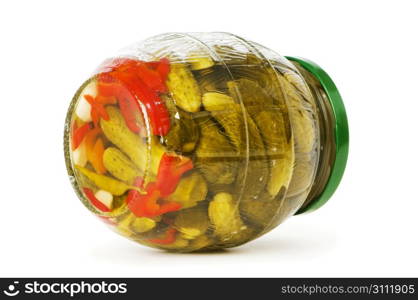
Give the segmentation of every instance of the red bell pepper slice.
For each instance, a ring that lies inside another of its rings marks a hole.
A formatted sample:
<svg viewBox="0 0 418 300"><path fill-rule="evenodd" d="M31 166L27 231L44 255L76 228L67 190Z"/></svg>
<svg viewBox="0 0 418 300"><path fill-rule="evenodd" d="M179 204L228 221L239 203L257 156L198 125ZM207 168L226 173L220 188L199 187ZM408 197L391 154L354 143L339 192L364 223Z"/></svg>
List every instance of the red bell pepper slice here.
<svg viewBox="0 0 418 300"><path fill-rule="evenodd" d="M164 82L166 81L168 74L170 70L170 64L168 59L166 58L162 58L159 62L158 67L157 65L156 71L160 74L161 78L163 81Z"/></svg>
<svg viewBox="0 0 418 300"><path fill-rule="evenodd" d="M160 215L159 211L161 206L156 202L159 200L160 196L159 192L152 183L147 185L145 196L138 193L135 198L128 203L129 208L136 216L141 217L151 217Z"/></svg>
<svg viewBox="0 0 418 300"><path fill-rule="evenodd" d="M181 204L174 202L165 202L160 205L160 208L158 212L158 215L166 214L167 213L180 210L182 206L181 205Z"/></svg>
<svg viewBox="0 0 418 300"><path fill-rule="evenodd" d="M138 102L133 98L129 95L130 96L122 97L118 97L118 101L121 113L124 118L125 122L127 126L132 132L136 133L140 133L141 129L145 130L144 126L140 126L144 124L141 120L141 113Z"/></svg>
<svg viewBox="0 0 418 300"><path fill-rule="evenodd" d="M148 67L146 64L142 63L143 64L138 64L138 65L135 69L135 70L138 75L149 88L158 92L166 92L167 88L159 72Z"/></svg>
<svg viewBox="0 0 418 300"><path fill-rule="evenodd" d="M139 191L131 189L132 190L129 190L126 198L125 201L127 204L131 202L136 201L136 200L140 194ZM137 187L143 187L143 178L141 177L137 177L135 180L133 185Z"/></svg>
<svg viewBox="0 0 418 300"><path fill-rule="evenodd" d="M91 128L90 123L87 123L77 128L77 126L75 122L74 121L72 132L72 150L74 150L78 148L82 142L86 135L90 129Z"/></svg>
<svg viewBox="0 0 418 300"><path fill-rule="evenodd" d="M180 204L173 202L167 202L163 203L159 202L161 197L160 192L157 188L155 183L149 183L147 186L145 195L141 195L140 193L134 190L129 191L127 199L126 199L128 207L136 216L141 217L153 217L161 215L170 212L179 210L182 206Z"/></svg>
<svg viewBox="0 0 418 300"><path fill-rule="evenodd" d="M171 155L164 153L161 159L159 166L156 183L157 183L157 187L160 191L161 195L163 198L168 196L174 192L182 175L193 168L192 160L188 158L181 156L175 155Z"/></svg>
<svg viewBox="0 0 418 300"><path fill-rule="evenodd" d="M168 74L170 70L170 62L168 58L163 58L158 61L154 61L146 62L146 65L153 70L156 70L160 75L163 82L165 82L167 78Z"/></svg>
<svg viewBox="0 0 418 300"><path fill-rule="evenodd" d="M132 132L137 133L144 129L142 125L143 125L141 118L141 113L139 105L137 101L125 87L108 73L103 73L98 75L98 97L102 97L110 99L117 99L121 113L124 118L125 122L127 126Z"/></svg>
<svg viewBox="0 0 418 300"><path fill-rule="evenodd" d="M117 93L115 93L115 86L117 86L118 82L109 74L111 73L101 73L97 75L97 91L98 95L101 95L105 97L117 96Z"/></svg>
<svg viewBox="0 0 418 300"><path fill-rule="evenodd" d="M149 118L154 135L165 136L168 132L170 128L170 117L166 107L163 101L159 97L157 93L149 88L141 79L131 72L124 72L116 71L112 72L112 76L124 83L127 87L137 98L140 101L144 104L147 114Z"/></svg>
<svg viewBox="0 0 418 300"><path fill-rule="evenodd" d="M89 95L84 95L85 100L91 105L91 117L95 126L99 126L98 125L100 118L102 118L107 121L109 120L109 116L107 112L104 107L104 104L98 102L93 96Z"/></svg>
<svg viewBox="0 0 418 300"><path fill-rule="evenodd" d="M168 59L164 59L160 60L155 70L152 69L152 64L141 61L128 58L121 58L111 60L103 64L101 69L109 72L98 75L98 89L99 95L108 96L115 95L116 98L122 97L122 95L126 97L126 92L121 95L123 87L118 88L115 82L123 83L131 93L137 97L137 100L142 102L145 106L151 125L154 135L166 136L170 128L170 117L164 103L159 97L158 92L166 92L167 90L165 83L166 78L169 71L169 63ZM96 120L100 115L100 109L93 114ZM136 126L130 125L133 130L137 131Z"/></svg>
<svg viewBox="0 0 418 300"><path fill-rule="evenodd" d="M127 71L128 69L137 68L145 65L148 69L157 71L160 76L162 82L164 83L170 70L170 62L168 58L162 58L157 61L152 61L146 62L129 58L113 58L109 59L102 63L98 70L99 73L104 74L114 71ZM142 73L140 69L141 77L145 81L148 80L142 77L147 77L148 72ZM154 77L156 75L153 73L151 73L150 77ZM160 81L155 78L153 79Z"/></svg>
<svg viewBox="0 0 418 300"><path fill-rule="evenodd" d="M161 159L158 171L156 182L148 183L146 187L146 194L141 194L134 190L128 191L128 196L126 200L129 208L136 216L152 217L179 210L182 206L178 203L174 202L164 202L164 199L174 192L179 182L182 175L189 170L193 168L193 164L191 160L185 157L169 155L165 153ZM140 188L143 184L143 180L138 177L134 184Z"/></svg>
<svg viewBox="0 0 418 300"><path fill-rule="evenodd" d="M155 244L166 245L171 244L175 241L176 237L177 230L173 228L170 227L165 233L165 235L163 238L159 238L149 239L147 241Z"/></svg>
<svg viewBox="0 0 418 300"><path fill-rule="evenodd" d="M92 205L99 210L103 212L110 212L111 210L105 205L96 198L92 190L88 188L83 188L83 191L86 196Z"/></svg>
<svg viewBox="0 0 418 300"><path fill-rule="evenodd" d="M112 72L118 68L123 68L123 66L132 66L137 64L138 60L136 60L129 58L124 58L118 57L120 58L113 58L107 59L98 67L97 72L100 73Z"/></svg>

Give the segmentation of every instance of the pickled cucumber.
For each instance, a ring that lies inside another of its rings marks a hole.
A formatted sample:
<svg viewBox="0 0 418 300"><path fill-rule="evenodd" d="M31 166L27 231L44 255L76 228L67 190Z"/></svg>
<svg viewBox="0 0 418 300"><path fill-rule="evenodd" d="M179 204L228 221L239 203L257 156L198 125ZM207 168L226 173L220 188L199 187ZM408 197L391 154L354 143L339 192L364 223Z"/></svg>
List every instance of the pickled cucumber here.
<svg viewBox="0 0 418 300"><path fill-rule="evenodd" d="M206 69L211 67L215 64L211 57L209 56L205 53L200 53L196 52L194 53L190 53L188 56L187 61L190 65L191 70L199 70Z"/></svg>
<svg viewBox="0 0 418 300"><path fill-rule="evenodd" d="M228 95L218 92L206 92L202 97L202 101L204 106L206 110L210 111L221 110L227 106L231 104L234 104L234 99Z"/></svg>
<svg viewBox="0 0 418 300"><path fill-rule="evenodd" d="M190 242L188 250L191 251L205 250L208 247L214 244L214 241L206 235L201 235L192 240Z"/></svg>
<svg viewBox="0 0 418 300"><path fill-rule="evenodd" d="M231 73L235 80L245 79L246 80L250 80L256 82L262 89L264 94L269 95L273 100L276 105L285 105L283 95L280 84L277 80L275 71L264 60L251 53L245 54L245 60L242 60L241 63L236 63L232 65L228 65ZM254 91L253 94L257 94Z"/></svg>
<svg viewBox="0 0 418 300"><path fill-rule="evenodd" d="M131 213L126 214L126 215L119 219L117 228L126 235L130 236L139 233L143 233L152 230L156 225L156 224L155 220L149 218L143 217L137 217L133 214Z"/></svg>
<svg viewBox="0 0 418 300"><path fill-rule="evenodd" d="M230 78L228 73L223 66L214 66L210 68L198 71L199 72L194 72L196 79L202 93L209 92L227 92L226 78Z"/></svg>
<svg viewBox="0 0 418 300"><path fill-rule="evenodd" d="M103 132L107 138L129 157L142 172L146 171L147 163L147 156L146 154L148 151L146 143L142 140L140 136L132 132L126 125L123 117L120 112L116 107L112 106L107 106L106 111L109 116L109 120L107 121L103 119L100 121L100 125Z"/></svg>
<svg viewBox="0 0 418 300"><path fill-rule="evenodd" d="M315 125L313 117L309 112L312 108L309 102L305 101L300 95L294 86L289 83L284 77L280 76L278 77L287 96L289 107L289 116L291 120L293 133L295 140L295 147L297 152L302 152L307 153L313 150L315 142Z"/></svg>
<svg viewBox="0 0 418 300"><path fill-rule="evenodd" d="M215 99L214 103L208 101L214 98L210 98L205 100L205 109L211 112L211 114L214 118L222 127L225 131L226 135L234 146L238 154L241 156L246 152L247 142L247 132L245 116L246 114L240 105L235 103L220 105Z"/></svg>
<svg viewBox="0 0 418 300"><path fill-rule="evenodd" d="M103 161L104 165L109 173L110 173L115 177L123 181L128 184L133 184L135 178L139 176L143 176L143 172L141 172L125 154L118 149L114 147L108 147L104 152L103 157Z"/></svg>
<svg viewBox="0 0 418 300"><path fill-rule="evenodd" d="M256 81L243 78L238 80L233 81L229 81L227 84L229 91L233 96L238 103L241 100L251 115L256 112L260 110L264 109L264 107L268 107L273 105L273 100Z"/></svg>
<svg viewBox="0 0 418 300"><path fill-rule="evenodd" d="M315 131L313 117L304 109L297 109L299 110L294 110L290 112L290 117L292 121L292 127L295 139L295 148L297 152L308 153L312 151L314 147L315 143Z"/></svg>
<svg viewBox="0 0 418 300"><path fill-rule="evenodd" d="M238 172L237 187L238 191L242 193L241 198L242 201L256 199L266 186L270 175L269 164L264 145L260 132L252 118L248 114L246 117L247 121L249 141L248 140L249 154L248 167L246 171L247 175L243 172Z"/></svg>
<svg viewBox="0 0 418 300"><path fill-rule="evenodd" d="M232 239L236 235L247 228L240 218L238 207L236 201L231 194L227 193L219 193L214 196L212 201L210 202L208 212L211 223L214 227L214 235L218 237L222 241L226 241Z"/></svg>
<svg viewBox="0 0 418 300"><path fill-rule="evenodd" d="M248 113L253 119L263 139L266 153L269 163L270 171L267 183L267 188L271 196L275 196L278 193L281 186L287 186L291 175L293 159L292 154L292 150L289 139L287 140L286 126L282 116L280 108L274 104L273 99L261 88L257 82L246 79L235 80L228 82L229 91L237 101L242 100Z"/></svg>
<svg viewBox="0 0 418 300"><path fill-rule="evenodd" d="M283 74L286 80L293 85L294 85L304 98L312 103L313 101L311 94L305 83L302 79L300 75L299 75L295 72L290 70L286 70Z"/></svg>
<svg viewBox="0 0 418 300"><path fill-rule="evenodd" d="M87 177L99 188L107 191L116 196L119 196L123 194L128 190L131 189L139 191L141 193L143 193L143 190L137 187L128 185L111 177L106 176L98 174L86 168L76 165L77 170Z"/></svg>
<svg viewBox="0 0 418 300"><path fill-rule="evenodd" d="M156 221L152 219L145 217L137 217L132 221L131 226L132 230L137 233L143 233L148 231L152 229L156 226Z"/></svg>
<svg viewBox="0 0 418 300"><path fill-rule="evenodd" d="M182 209L193 207L198 204L198 202L205 200L208 190L206 182L202 175L197 172L193 172L187 176L183 177L177 186L175 191L167 198L170 202L171 201L182 204Z"/></svg>
<svg viewBox="0 0 418 300"><path fill-rule="evenodd" d="M269 174L269 168L267 158L263 141L259 131L253 119L241 105L235 102L239 102L239 99L234 99L235 103L230 103L233 98L227 96L205 97L205 109L211 112L211 114L222 127L231 142L235 147L239 157L245 157L249 154L248 163L243 160L243 167L246 171L238 173L237 185L237 189L243 199L251 199L257 196L264 188L267 182Z"/></svg>
<svg viewBox="0 0 418 300"><path fill-rule="evenodd" d="M186 111L191 112L195 112L200 110L201 102L201 94L200 89L192 73L185 64L173 64L168 75L167 86L175 101L176 105Z"/></svg>
<svg viewBox="0 0 418 300"><path fill-rule="evenodd" d="M209 184L230 184L234 182L237 174L238 161L237 161L238 153L230 143L225 135L223 134L212 120L208 118L199 119L200 135L200 140L195 152L195 168L201 172Z"/></svg>
<svg viewBox="0 0 418 300"><path fill-rule="evenodd" d="M285 124L281 114L279 110L266 110L258 113L255 117L256 124L260 129L261 134L265 142L266 152L269 161L270 171L267 186L267 190L270 196L276 196L282 186L288 187L292 174L294 161L294 154L291 142L293 141L288 141L286 133Z"/></svg>
<svg viewBox="0 0 418 300"><path fill-rule="evenodd" d="M283 197L285 194L286 187L282 186L279 192L276 196L271 196L269 193L265 192L257 199L252 201L242 201L239 206L241 214L243 220L247 221L247 220L262 230L266 229L270 224L272 219L276 216L278 211L283 204Z"/></svg>
<svg viewBox="0 0 418 300"><path fill-rule="evenodd" d="M310 155L304 154L300 154L296 156L296 162L294 166L293 177L290 183L289 187L288 196L290 197L299 194L303 192L309 188L312 182L314 174L315 169L314 168L314 164Z"/></svg>
<svg viewBox="0 0 418 300"><path fill-rule="evenodd" d="M176 107L175 103L171 97L164 97L165 102L167 107L170 112L171 118L171 127L167 135L162 138L167 150L176 152L181 153L186 152L184 153L192 152L195 148L199 139L200 131L198 126L190 113L188 113Z"/></svg>
<svg viewBox="0 0 418 300"><path fill-rule="evenodd" d="M209 220L208 216L207 209L208 208L199 206L196 207L180 211L177 215L174 222L174 227L180 232L182 237L189 240L197 238L205 233L209 226Z"/></svg>
<svg viewBox="0 0 418 300"><path fill-rule="evenodd" d="M166 146L167 150L176 152L181 153L185 153L192 152L195 148L197 144L199 137L199 132L198 127L194 124L193 120L183 118L179 120L177 124L173 125L168 134L163 138Z"/></svg>

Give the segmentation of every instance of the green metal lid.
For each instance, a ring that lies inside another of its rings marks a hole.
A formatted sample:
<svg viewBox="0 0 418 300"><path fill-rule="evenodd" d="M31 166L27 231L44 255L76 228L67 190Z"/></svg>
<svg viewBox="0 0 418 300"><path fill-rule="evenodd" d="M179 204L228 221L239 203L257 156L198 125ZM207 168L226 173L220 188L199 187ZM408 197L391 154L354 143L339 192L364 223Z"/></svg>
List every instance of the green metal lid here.
<svg viewBox="0 0 418 300"><path fill-rule="evenodd" d="M299 214L313 211L324 205L331 197L337 188L342 178L347 163L349 144L349 133L348 122L346 112L341 95L340 95L336 86L328 74L319 66L315 63L307 59L294 57L285 57L291 61L294 61L300 64L305 69L318 79L327 95L331 105L335 120L335 126L334 130L336 147L335 148L336 154L334 163L328 180L321 194L310 202L307 206L297 212Z"/></svg>

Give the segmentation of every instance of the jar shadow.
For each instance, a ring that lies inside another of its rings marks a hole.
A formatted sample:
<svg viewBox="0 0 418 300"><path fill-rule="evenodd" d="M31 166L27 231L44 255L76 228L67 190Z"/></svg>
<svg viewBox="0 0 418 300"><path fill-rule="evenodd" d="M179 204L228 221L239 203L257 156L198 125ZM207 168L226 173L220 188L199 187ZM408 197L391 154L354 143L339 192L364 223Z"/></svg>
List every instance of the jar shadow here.
<svg viewBox="0 0 418 300"><path fill-rule="evenodd" d="M181 261L189 263L194 262L200 262L200 258L205 257L227 257L241 262L243 257L256 256L258 261L267 263L273 260L278 261L282 260L285 261L304 260L323 256L330 252L337 245L337 238L334 229L330 228L316 227L310 227L308 228L298 224L292 224L292 230L283 230L277 233L271 233L247 244L234 248L221 249L209 251L203 251L188 253L169 252L162 250L154 249L146 247L140 247L135 244L128 246L123 243L109 243L109 246L96 247L91 251L95 258L104 261L117 261L123 264L136 265L136 261L139 265L155 265L173 262L173 257L176 257L175 261ZM113 254L124 253L123 256Z"/></svg>

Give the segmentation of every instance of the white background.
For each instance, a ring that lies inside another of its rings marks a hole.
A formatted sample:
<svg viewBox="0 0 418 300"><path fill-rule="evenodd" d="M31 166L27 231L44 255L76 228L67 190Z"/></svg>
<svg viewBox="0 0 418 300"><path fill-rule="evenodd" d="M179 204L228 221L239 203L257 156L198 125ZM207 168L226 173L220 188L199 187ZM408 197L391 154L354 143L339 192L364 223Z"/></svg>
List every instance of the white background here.
<svg viewBox="0 0 418 300"><path fill-rule="evenodd" d="M195 1L160 1L2 1L0 5L0 138L0 276L247 276L418 276L417 214L418 210L417 182L418 92L418 53L417 38L418 22L416 1ZM62 147L63 126L67 108L73 94L98 63L124 46L153 35L170 31L228 31L265 45L284 55L304 56L320 64L334 79L345 101L350 123L351 144L349 161L342 184L328 204L315 213L291 218L271 233L242 247L212 254L170 254L140 246L114 234L89 214L76 197L67 178Z"/></svg>

